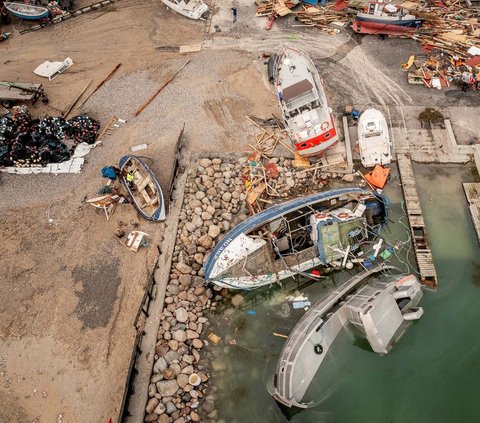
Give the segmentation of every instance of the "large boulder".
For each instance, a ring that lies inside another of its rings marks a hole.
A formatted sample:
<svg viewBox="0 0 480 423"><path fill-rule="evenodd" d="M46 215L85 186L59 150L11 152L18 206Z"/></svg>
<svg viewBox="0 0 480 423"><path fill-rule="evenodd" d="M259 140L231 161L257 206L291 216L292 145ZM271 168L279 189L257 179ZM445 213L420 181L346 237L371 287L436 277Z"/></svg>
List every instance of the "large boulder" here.
<svg viewBox="0 0 480 423"><path fill-rule="evenodd" d="M209 236L213 239L214 239L219 235L221 231L219 227L215 225L211 225L208 230L208 236Z"/></svg>
<svg viewBox="0 0 480 423"><path fill-rule="evenodd" d="M163 380L156 383L158 393L163 397L170 397L174 395L177 391L179 387L178 382L174 379L172 380Z"/></svg>
<svg viewBox="0 0 480 423"><path fill-rule="evenodd" d="M178 262L175 266L177 270L181 273L185 274L189 274L192 272L192 268L190 266L183 262Z"/></svg>
<svg viewBox="0 0 480 423"><path fill-rule="evenodd" d="M188 313L185 308L181 307L176 310L175 311L175 317L178 322L184 323L188 321Z"/></svg>
<svg viewBox="0 0 480 423"><path fill-rule="evenodd" d="M213 241L212 237L207 234L205 234L199 238L198 243L199 245L208 250L209 249L210 249L213 243ZM181 272L184 273L188 273L186 272Z"/></svg>

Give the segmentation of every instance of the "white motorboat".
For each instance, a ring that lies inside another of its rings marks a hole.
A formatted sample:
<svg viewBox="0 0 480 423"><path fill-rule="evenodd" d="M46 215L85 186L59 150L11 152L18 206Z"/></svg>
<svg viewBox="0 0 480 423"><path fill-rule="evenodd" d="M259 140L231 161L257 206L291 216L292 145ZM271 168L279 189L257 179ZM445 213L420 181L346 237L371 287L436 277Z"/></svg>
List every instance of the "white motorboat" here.
<svg viewBox="0 0 480 423"><path fill-rule="evenodd" d="M161 0L165 5L173 10L178 13L186 17L191 19L196 20L200 19L208 10L208 6L201 0Z"/></svg>
<svg viewBox="0 0 480 423"><path fill-rule="evenodd" d="M293 143L294 147L301 156L321 155L327 149L335 145L338 140L337 133L332 112L328 105L327 100L320 77L314 64L306 53L290 46L283 46L278 53L274 69L274 82L287 131Z"/></svg>
<svg viewBox="0 0 480 423"><path fill-rule="evenodd" d="M358 126L358 136L361 161L363 166L367 168L373 167L376 165L388 165L391 161L391 143L387 123L385 117L380 111L373 108L369 108L360 115Z"/></svg>
<svg viewBox="0 0 480 423"><path fill-rule="evenodd" d="M314 406L313 402L307 400L306 395L308 388L322 364L342 329L347 326L353 329L368 341L373 351L382 355L388 353L398 341L413 320L418 320L423 314L423 309L418 305L423 295L421 284L414 275L391 275L392 266L381 265L370 270L358 274L345 282L328 295L316 303L306 312L293 329L284 346L279 359L274 377L274 388L271 393L276 400L288 407L308 408ZM368 283L361 287L370 276L386 269L386 274L374 278L372 283Z"/></svg>

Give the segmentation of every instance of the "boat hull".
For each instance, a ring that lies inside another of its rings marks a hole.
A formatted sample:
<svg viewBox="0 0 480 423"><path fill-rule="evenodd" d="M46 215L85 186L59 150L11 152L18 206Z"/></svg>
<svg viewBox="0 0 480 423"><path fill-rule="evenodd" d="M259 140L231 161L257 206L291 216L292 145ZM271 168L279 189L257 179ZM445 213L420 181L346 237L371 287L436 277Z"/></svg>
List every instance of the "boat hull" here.
<svg viewBox="0 0 480 423"><path fill-rule="evenodd" d="M21 3L9 2L4 2L6 9L13 15L21 19L26 20L39 20L48 18L50 13L48 9L44 7L38 6L34 6L26 5ZM27 10L30 10L30 13L26 13Z"/></svg>
<svg viewBox="0 0 480 423"><path fill-rule="evenodd" d="M387 123L385 117L380 111L373 108L370 108L361 114L358 123L358 131L359 149L362 165L368 169L377 165L388 165L391 161L391 145ZM370 126L371 130L367 130Z"/></svg>
<svg viewBox="0 0 480 423"><path fill-rule="evenodd" d="M308 408L314 406L314 402L306 401L305 397L309 387L341 330L348 325L358 328L358 333L366 338L373 351L380 354L388 353L393 346L400 338L410 324L409 319L418 319L424 310L418 310L417 306L422 297L422 289L416 277L412 275L387 276L387 281L373 283L371 287L366 281L367 277L385 271L399 270L392 266L380 265L370 270L355 275L312 306L302 317L292 330L281 352L274 376L272 396L279 402L288 407ZM363 288L358 289L362 284L366 284ZM394 300L398 298L398 303Z"/></svg>
<svg viewBox="0 0 480 423"><path fill-rule="evenodd" d="M307 157L319 155L324 153L328 149L336 145L338 141L338 135L334 126L330 131L313 138L300 142L295 144L295 148L301 156ZM332 119L333 122L333 116Z"/></svg>
<svg viewBox="0 0 480 423"><path fill-rule="evenodd" d="M352 26L353 30L358 33L371 34L401 35L407 33L414 33L417 29L421 27L423 23L423 19L395 19L393 20L366 14L357 14L356 18Z"/></svg>
<svg viewBox="0 0 480 423"><path fill-rule="evenodd" d="M207 281L226 288L249 290L279 282L294 275L324 264L318 254L308 257L303 256L304 260L289 267L284 267L279 271L275 272L271 271L261 272L257 274L246 274L239 276L228 276L228 270L256 251L254 247L249 250L248 244L255 244L246 235L287 214L306 207L314 207L319 203L342 198L357 198L374 195L381 205L381 213L385 220L388 212L383 197L374 194L370 191L358 188L345 188L316 194L273 206L245 220L230 231L218 243L209 255L204 265L205 277ZM302 258L303 253L298 257Z"/></svg>
<svg viewBox="0 0 480 423"><path fill-rule="evenodd" d="M277 54L277 58L273 75L273 80L288 135L299 155L308 157L322 154L337 143L338 137L332 112L329 107L320 77L314 64L306 53L289 46L284 46Z"/></svg>
<svg viewBox="0 0 480 423"><path fill-rule="evenodd" d="M124 176L120 177L122 183L132 198L135 206L140 214L146 219L152 221L164 221L166 216L165 206L162 189L155 176L146 163L138 157L131 155L126 155L121 158L119 164L120 169L123 173L129 164L133 162L139 167L141 167L151 179L156 189L156 193L158 202L158 207L151 213L146 213L139 202L137 196L139 194L131 189Z"/></svg>

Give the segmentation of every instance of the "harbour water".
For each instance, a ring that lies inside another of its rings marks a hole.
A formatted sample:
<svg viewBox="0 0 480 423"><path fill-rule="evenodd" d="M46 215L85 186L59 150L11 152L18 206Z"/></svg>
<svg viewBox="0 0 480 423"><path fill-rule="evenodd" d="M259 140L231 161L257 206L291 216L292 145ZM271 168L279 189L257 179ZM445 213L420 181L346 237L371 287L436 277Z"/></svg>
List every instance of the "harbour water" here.
<svg viewBox="0 0 480 423"><path fill-rule="evenodd" d="M420 304L426 312L418 322L414 322L391 352L383 357L373 353L366 342L355 337L347 330L343 331L328 354L306 395L315 403L314 407L302 411L280 407L271 397L268 391L279 355L285 340L273 334L288 334L305 310L293 310L285 297L297 290L307 296L312 303L349 275L345 274L306 286L291 283L288 290L275 287L261 294L248 294L241 309L226 308L213 317L211 330L222 337L221 344L209 346L214 370L212 380L218 407L218 420L225 422L398 422L478 422L480 386L480 336L478 326L480 319L480 251L460 183L478 178L471 166L413 165L438 275L439 288L434 292L427 290ZM403 246L408 237L398 177L394 176L385 192L391 202L391 223L383 235L392 245ZM411 251L401 247L392 261L406 271L409 263L414 263Z"/></svg>

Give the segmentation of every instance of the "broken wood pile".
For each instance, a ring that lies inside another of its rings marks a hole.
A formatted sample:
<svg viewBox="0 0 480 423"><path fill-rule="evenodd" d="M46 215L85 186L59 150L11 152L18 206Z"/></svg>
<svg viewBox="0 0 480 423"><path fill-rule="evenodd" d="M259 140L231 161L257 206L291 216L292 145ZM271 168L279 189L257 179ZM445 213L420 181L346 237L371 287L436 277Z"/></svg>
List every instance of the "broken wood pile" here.
<svg viewBox="0 0 480 423"><path fill-rule="evenodd" d="M317 28L332 35L339 33L339 27L343 27L347 25L350 20L349 16L343 12L334 10L332 5L324 7L309 7L303 6L301 11L296 11L296 18L305 25Z"/></svg>
<svg viewBox="0 0 480 423"><path fill-rule="evenodd" d="M267 1L256 2L257 5L256 14L257 17L272 17L270 16L280 17L285 16L293 12L290 10L300 2L297 0L288 0L284 1L282 0L265 0Z"/></svg>
<svg viewBox="0 0 480 423"><path fill-rule="evenodd" d="M420 42L426 51L437 48L453 55L457 55L465 58L469 56L468 51L472 46L480 46L480 28L479 24L480 16L480 11L473 9L466 9L461 6L459 0L455 0L446 4L444 7L420 7L413 9L418 17L425 19L423 27L412 37Z"/></svg>
<svg viewBox="0 0 480 423"><path fill-rule="evenodd" d="M248 116L246 118L255 128L254 138L256 143L248 145L251 150L245 164L242 177L246 188L246 200L252 215L264 209L268 205L291 196L300 195L316 192L328 183L333 174L339 177L346 173L346 163L342 154L334 154L318 159L313 165L308 158L301 157L290 145L283 130L275 119L264 120ZM277 157L272 157L274 151L279 144L289 150L294 156L294 160Z"/></svg>

